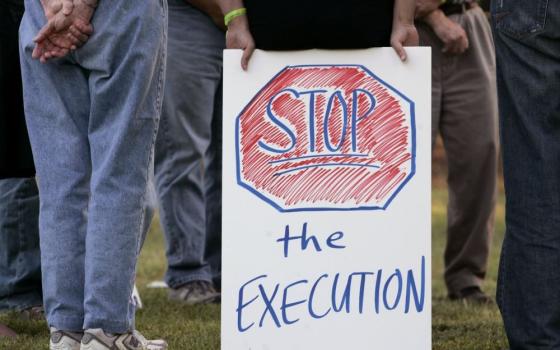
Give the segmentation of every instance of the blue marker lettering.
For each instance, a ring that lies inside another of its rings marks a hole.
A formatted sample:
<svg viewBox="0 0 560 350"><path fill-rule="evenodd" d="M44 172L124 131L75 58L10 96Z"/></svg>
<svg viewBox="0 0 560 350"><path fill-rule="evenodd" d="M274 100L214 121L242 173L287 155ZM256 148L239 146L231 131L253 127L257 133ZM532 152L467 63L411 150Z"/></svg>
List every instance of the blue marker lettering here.
<svg viewBox="0 0 560 350"><path fill-rule="evenodd" d="M299 321L299 318L298 318L294 320L289 320L287 314L287 309L304 303L307 301L306 299L300 300L290 303L287 302L288 296L288 290L293 287L300 284L306 284L309 282L306 280L301 280L290 284L286 286L283 292L283 296L281 309L282 313L282 318L285 324L288 325L293 324Z"/></svg>
<svg viewBox="0 0 560 350"><path fill-rule="evenodd" d="M367 118L374 110L376 106L376 99L369 91L362 89L357 88L352 93L352 102L351 121L352 151L356 153L357 147L357 123L361 120ZM370 100L370 109L361 116L357 115L359 107L358 105L359 97L359 93L365 94Z"/></svg>
<svg viewBox="0 0 560 350"><path fill-rule="evenodd" d="M337 91L331 95L328 101L323 123L323 132L324 142L326 147L329 151L334 152L340 150L344 142L346 135L348 111L347 110L347 105L341 91ZM334 102L335 98L339 100L340 106L342 110L342 121L341 134L339 144L335 147L331 144L329 136L329 121L333 107Z"/></svg>
<svg viewBox="0 0 560 350"><path fill-rule="evenodd" d="M394 310L398 306L402 292L402 275L399 269L396 269L394 273L389 277L385 283L383 293L383 301L384 305L387 310ZM397 295L395 296L395 300L392 306L389 305L388 299L388 293L391 283L394 278L398 279L397 280Z"/></svg>
<svg viewBox="0 0 560 350"><path fill-rule="evenodd" d="M247 327L243 327L242 322L242 310L249 305L255 301L259 297L257 296L249 301L243 304L243 294L245 287L254 282L260 279L268 277L266 275L262 275L257 277L250 280L241 286L239 290L238 297L238 306L236 310L237 316L237 324L239 332L244 332L250 329L254 324L254 322Z"/></svg>
<svg viewBox="0 0 560 350"><path fill-rule="evenodd" d="M262 141L259 141L258 144L260 147L270 152L277 153L285 153L291 151L295 147L296 143L296 137L293 131L276 116L272 113L272 104L276 98L280 95L284 93L292 93L296 98L300 97L298 91L291 89L284 89L272 97L267 105L266 110L267 115L270 120L282 130L285 132L290 139L290 146L285 149L281 149L273 147L268 145Z"/></svg>

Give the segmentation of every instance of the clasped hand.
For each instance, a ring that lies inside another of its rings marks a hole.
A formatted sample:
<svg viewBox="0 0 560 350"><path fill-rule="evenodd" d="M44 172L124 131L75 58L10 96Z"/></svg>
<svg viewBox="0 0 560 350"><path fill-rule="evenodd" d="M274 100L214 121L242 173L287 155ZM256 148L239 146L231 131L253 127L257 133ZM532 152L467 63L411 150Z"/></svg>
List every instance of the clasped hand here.
<svg viewBox="0 0 560 350"><path fill-rule="evenodd" d="M39 32L34 39L36 45L32 53L32 57L39 60L44 63L52 58L65 56L70 52L85 44L93 32L91 21L98 0L41 0L47 22Z"/></svg>

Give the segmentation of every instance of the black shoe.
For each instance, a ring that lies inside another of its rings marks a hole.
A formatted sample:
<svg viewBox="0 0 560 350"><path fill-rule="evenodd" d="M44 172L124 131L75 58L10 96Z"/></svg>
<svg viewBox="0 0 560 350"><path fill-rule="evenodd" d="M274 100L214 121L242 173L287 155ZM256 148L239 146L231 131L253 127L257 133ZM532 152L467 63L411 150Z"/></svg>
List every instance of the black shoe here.
<svg viewBox="0 0 560 350"><path fill-rule="evenodd" d="M457 293L453 293L449 295L450 300L462 301L470 303L479 304L485 305L494 304L494 300L490 297L485 294L478 286L468 287L464 288Z"/></svg>

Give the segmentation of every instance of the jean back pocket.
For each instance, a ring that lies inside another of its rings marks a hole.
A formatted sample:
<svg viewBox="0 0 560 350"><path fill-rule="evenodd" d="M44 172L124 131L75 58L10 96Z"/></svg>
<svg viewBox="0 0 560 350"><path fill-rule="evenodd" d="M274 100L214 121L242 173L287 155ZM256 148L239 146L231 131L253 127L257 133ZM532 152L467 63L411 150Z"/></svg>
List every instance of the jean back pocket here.
<svg viewBox="0 0 560 350"><path fill-rule="evenodd" d="M547 16L548 0L493 0L492 5L492 16L496 30L517 38L521 38L542 32L545 28L546 20Z"/></svg>

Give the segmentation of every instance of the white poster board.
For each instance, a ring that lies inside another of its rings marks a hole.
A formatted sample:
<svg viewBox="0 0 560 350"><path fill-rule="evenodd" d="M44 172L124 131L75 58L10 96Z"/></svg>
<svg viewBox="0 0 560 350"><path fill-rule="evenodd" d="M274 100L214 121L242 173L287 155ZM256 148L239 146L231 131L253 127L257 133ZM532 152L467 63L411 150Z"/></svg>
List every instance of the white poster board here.
<svg viewBox="0 0 560 350"><path fill-rule="evenodd" d="M391 48L351 51L255 52L247 72L240 68L240 51L226 50L224 56L222 344L222 350L300 350L380 349L425 350L431 348L431 68L429 48L408 48L409 61L403 65Z"/></svg>

